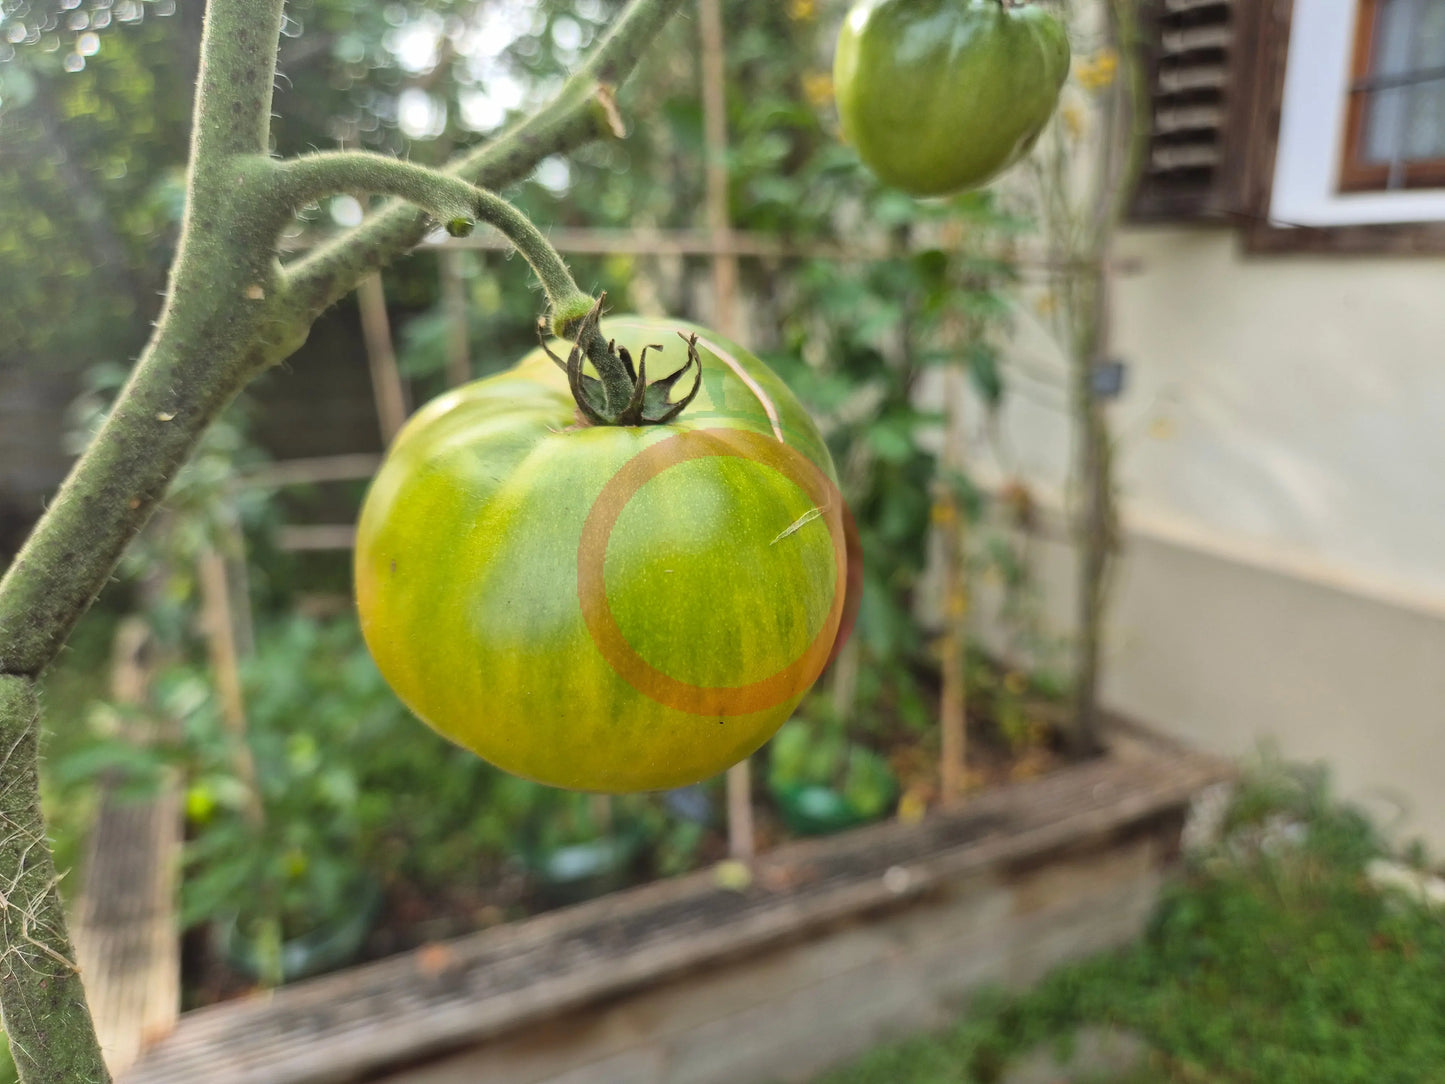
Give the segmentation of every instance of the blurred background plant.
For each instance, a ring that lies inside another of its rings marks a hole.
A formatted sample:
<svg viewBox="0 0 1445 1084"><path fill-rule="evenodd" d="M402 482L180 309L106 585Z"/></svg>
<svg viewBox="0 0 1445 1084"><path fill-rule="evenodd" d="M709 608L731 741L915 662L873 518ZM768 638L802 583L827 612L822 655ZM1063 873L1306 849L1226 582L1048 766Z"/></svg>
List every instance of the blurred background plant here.
<svg viewBox="0 0 1445 1084"><path fill-rule="evenodd" d="M395 698L370 660L353 619L289 615L260 626L255 649L240 666L247 728L239 734L225 722L225 706L207 666L177 661L154 677L151 710L179 724L172 739L140 747L107 721L116 704L94 704L92 740L53 760L49 775L62 793L102 776L121 777L132 796L150 795L173 771L183 775L187 833L181 912L183 926L209 930L207 953L247 978L273 983L342 963L368 952L390 951L644 879L683 872L694 864L711 827L709 803L676 814L661 795L609 798L559 791L503 774L418 723ZM202 981L227 981L208 965Z"/></svg>

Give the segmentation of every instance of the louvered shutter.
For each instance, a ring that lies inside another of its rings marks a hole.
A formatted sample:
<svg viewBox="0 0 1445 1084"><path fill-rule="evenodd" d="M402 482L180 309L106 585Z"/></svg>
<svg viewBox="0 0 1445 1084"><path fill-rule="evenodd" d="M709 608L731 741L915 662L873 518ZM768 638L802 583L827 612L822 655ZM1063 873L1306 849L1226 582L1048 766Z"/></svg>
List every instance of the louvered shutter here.
<svg viewBox="0 0 1445 1084"><path fill-rule="evenodd" d="M1140 0L1139 23L1145 52L1151 111L1148 144L1131 207L1132 218L1148 221L1218 218L1239 209L1239 193L1244 155L1242 127L1249 114L1248 103L1239 100L1250 93L1253 45L1249 22L1255 13L1251 0Z"/></svg>

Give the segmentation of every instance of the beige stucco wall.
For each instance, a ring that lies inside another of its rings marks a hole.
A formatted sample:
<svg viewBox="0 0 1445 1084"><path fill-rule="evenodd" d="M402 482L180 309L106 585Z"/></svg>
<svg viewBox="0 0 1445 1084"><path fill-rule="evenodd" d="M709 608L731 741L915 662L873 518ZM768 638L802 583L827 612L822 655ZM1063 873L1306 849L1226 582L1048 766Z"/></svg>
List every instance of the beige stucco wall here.
<svg viewBox="0 0 1445 1084"><path fill-rule="evenodd" d="M1119 443L1117 460L1127 547L1107 632L1105 704L1212 750L1246 755L1268 739L1290 758L1328 760L1343 792L1366 801L1386 820L1405 810L1398 826L1445 849L1445 260L1245 256L1230 230L1133 230L1122 239L1113 315L1113 351L1129 364L1129 387L1110 409ZM1070 435L1062 391L1064 367L1026 302L1019 309L1005 428L1011 462L1001 463L980 436L972 451L985 474L1021 473L1058 507L1065 502ZM1071 556L1057 541L1042 550L1050 607L1062 626L1071 614Z"/></svg>

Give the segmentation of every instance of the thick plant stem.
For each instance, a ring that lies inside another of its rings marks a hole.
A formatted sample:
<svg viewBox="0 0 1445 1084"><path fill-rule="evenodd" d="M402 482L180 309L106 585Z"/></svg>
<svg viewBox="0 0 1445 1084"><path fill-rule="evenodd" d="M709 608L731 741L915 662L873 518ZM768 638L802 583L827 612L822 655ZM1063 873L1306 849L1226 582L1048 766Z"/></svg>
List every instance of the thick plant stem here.
<svg viewBox="0 0 1445 1084"><path fill-rule="evenodd" d="M39 708L34 681L20 676L0 676L0 815L4 821L4 839L0 846L0 922L4 935L3 957L0 961L0 1014L20 1076L26 1084L88 1084L110 1080L86 1004L57 889L57 878L41 812L37 772Z"/></svg>

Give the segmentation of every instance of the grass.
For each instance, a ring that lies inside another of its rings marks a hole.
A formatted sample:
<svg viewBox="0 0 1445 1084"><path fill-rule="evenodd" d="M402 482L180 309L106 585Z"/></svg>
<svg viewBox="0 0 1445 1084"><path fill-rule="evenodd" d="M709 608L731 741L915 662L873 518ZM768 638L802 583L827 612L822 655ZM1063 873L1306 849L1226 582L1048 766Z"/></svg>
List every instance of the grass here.
<svg viewBox="0 0 1445 1084"><path fill-rule="evenodd" d="M943 1033L877 1048L852 1065L825 1077L827 1084L985 1084L1002 1078L1013 1058L1043 1043L1064 1042L1082 1024L1114 1025L1143 1037L1155 1053L1132 1083L1365 1084L1445 1082L1445 915L1396 892L1377 890L1363 875L1367 861L1386 852L1370 825L1358 813L1330 802L1320 773L1274 769L1244 785L1227 818L1222 842L1191 861L1189 872L1163 899L1146 937L1132 949L1061 969L1022 997L986 996L974 1004L967 1018Z"/></svg>

